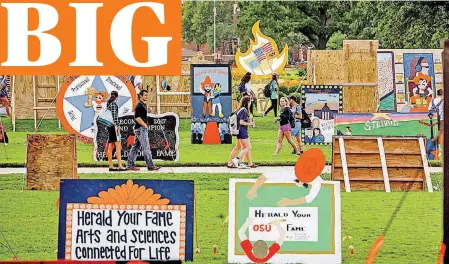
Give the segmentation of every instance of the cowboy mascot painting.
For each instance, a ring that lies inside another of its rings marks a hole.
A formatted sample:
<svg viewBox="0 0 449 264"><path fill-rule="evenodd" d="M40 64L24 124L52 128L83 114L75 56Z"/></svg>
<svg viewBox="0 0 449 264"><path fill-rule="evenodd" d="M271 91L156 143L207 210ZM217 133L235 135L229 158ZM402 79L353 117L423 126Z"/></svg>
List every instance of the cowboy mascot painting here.
<svg viewBox="0 0 449 264"><path fill-rule="evenodd" d="M209 76L206 76L204 82L201 82L200 87L200 91L203 95L204 96L203 103L202 116L205 117L206 117L207 110L210 116L212 112L212 101L213 97L212 90L213 84Z"/></svg>

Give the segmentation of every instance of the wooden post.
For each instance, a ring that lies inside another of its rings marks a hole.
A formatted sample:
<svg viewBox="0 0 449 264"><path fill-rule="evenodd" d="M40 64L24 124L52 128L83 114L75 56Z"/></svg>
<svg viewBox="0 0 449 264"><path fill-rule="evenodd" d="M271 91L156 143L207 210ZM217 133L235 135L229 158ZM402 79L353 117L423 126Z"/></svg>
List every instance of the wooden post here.
<svg viewBox="0 0 449 264"><path fill-rule="evenodd" d="M344 177L345 187L346 192L351 192L349 176L347 163L346 154L345 148L344 141L343 137L339 137L340 154L341 158L343 173Z"/></svg>
<svg viewBox="0 0 449 264"><path fill-rule="evenodd" d="M446 249L444 259L444 263L449 263L449 252L448 248L449 242L449 171L447 167L443 161L443 168L444 176L443 174L444 190L444 196L443 227L443 242L446 246ZM444 40L443 63L444 93L446 98L448 98L449 90L449 40ZM449 137L449 131L447 128L444 132L443 140L444 152L444 158L448 159L449 155L449 145L448 141ZM443 116L449 116L449 103L444 99L444 112ZM449 128L449 122L447 118L445 120L443 117L444 122L443 127Z"/></svg>
<svg viewBox="0 0 449 264"><path fill-rule="evenodd" d="M16 91L15 90L16 77L14 74L12 77L12 96L11 105L12 103L11 112L12 118L13 132L16 132L16 124L15 107L15 95Z"/></svg>
<svg viewBox="0 0 449 264"><path fill-rule="evenodd" d="M160 114L161 109L160 86L161 85L160 82L160 77L158 74L156 77L156 102L157 110L157 114Z"/></svg>
<svg viewBox="0 0 449 264"><path fill-rule="evenodd" d="M36 130L37 126L37 112L36 108L37 106L36 89L36 83L35 76L32 76L32 80L33 94L33 104L34 120L34 127Z"/></svg>
<svg viewBox="0 0 449 264"><path fill-rule="evenodd" d="M430 172L428 164L427 156L425 147L424 140L422 137L419 137L419 142L422 159L425 175L428 192L433 192L433 188L430 176Z"/></svg>
<svg viewBox="0 0 449 264"><path fill-rule="evenodd" d="M60 87L60 77L58 74L57 79L57 93L56 97L60 96L59 95ZM61 129L61 123L59 117L58 120L58 128Z"/></svg>
<svg viewBox="0 0 449 264"><path fill-rule="evenodd" d="M383 141L381 137L378 137L377 139L379 151L382 167L383 177L384 179L385 191L389 193L390 191L391 193L389 178L388 170L385 153L383 143Z"/></svg>

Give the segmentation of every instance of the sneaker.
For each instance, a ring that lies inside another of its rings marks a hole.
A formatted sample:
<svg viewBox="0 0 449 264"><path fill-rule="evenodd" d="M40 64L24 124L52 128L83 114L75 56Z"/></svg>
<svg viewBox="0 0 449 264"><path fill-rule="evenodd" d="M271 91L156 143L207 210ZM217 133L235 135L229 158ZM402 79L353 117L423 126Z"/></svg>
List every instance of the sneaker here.
<svg viewBox="0 0 449 264"><path fill-rule="evenodd" d="M250 169L250 167L245 164L240 164L238 168L239 169Z"/></svg>
<svg viewBox="0 0 449 264"><path fill-rule="evenodd" d="M238 168L239 166L239 160L236 158L235 157L232 161L234 165L234 166Z"/></svg>
<svg viewBox="0 0 449 264"><path fill-rule="evenodd" d="M118 171L118 169L114 167L113 168L109 168L109 171Z"/></svg>
<svg viewBox="0 0 449 264"><path fill-rule="evenodd" d="M291 154L296 154L295 150L293 150Z"/></svg>
<svg viewBox="0 0 449 264"><path fill-rule="evenodd" d="M162 168L158 166L154 166L153 168L148 168L148 171L156 171Z"/></svg>
<svg viewBox="0 0 449 264"><path fill-rule="evenodd" d="M127 170L135 171L139 171L141 169L136 167L129 168L131 167L127 167Z"/></svg>

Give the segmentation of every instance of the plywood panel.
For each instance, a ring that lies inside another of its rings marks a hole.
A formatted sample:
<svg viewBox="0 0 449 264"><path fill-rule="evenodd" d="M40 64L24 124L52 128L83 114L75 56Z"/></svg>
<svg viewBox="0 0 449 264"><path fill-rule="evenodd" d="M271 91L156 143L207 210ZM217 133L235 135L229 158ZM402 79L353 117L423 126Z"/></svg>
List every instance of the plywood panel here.
<svg viewBox="0 0 449 264"><path fill-rule="evenodd" d="M308 63L308 80L311 84L314 79L316 84L338 84L343 83L343 63L344 55L343 51L339 50L312 50L309 57L310 63Z"/></svg>
<svg viewBox="0 0 449 264"><path fill-rule="evenodd" d="M59 190L59 182L61 178L79 178L77 172L76 139L74 135L62 135L40 134L28 134L27 151L27 189L40 190Z"/></svg>
<svg viewBox="0 0 449 264"><path fill-rule="evenodd" d="M391 153L391 152L400 153L411 153L409 152L421 154L420 153L420 148L418 138L415 139L417 140L411 140L391 139L385 139L383 140L384 146L385 151Z"/></svg>
<svg viewBox="0 0 449 264"><path fill-rule="evenodd" d="M383 181L376 182L364 181L351 181L350 186L351 184L351 190L370 191L376 190L381 191L385 191L385 186ZM423 191L424 189L424 183L422 182L390 182L390 187L391 191ZM345 189L344 181L340 181L341 190Z"/></svg>
<svg viewBox="0 0 449 264"><path fill-rule="evenodd" d="M424 177L424 172L422 169L412 168L388 168L388 173L390 181L394 181L406 179L418 179L422 181ZM350 180L361 180L369 178L370 179L374 179L379 181L383 181L383 177L382 170L377 168L349 168ZM332 177L335 180L344 180L342 168L336 167L333 172Z"/></svg>
<svg viewBox="0 0 449 264"><path fill-rule="evenodd" d="M413 185L412 188L420 191L424 185L425 174L422 157L419 144L418 137L382 137L385 151L386 163L391 190L406 190L411 183L419 181L419 185ZM343 136L345 144L347 164L351 190L384 190L385 186L378 144L377 143L377 136ZM340 181L343 183L344 179L339 145L338 136L334 136L333 141L333 146L332 179Z"/></svg>
<svg viewBox="0 0 449 264"><path fill-rule="evenodd" d="M343 64L344 68L344 83L377 83L377 57L378 41L351 40L343 42L344 60ZM377 85L373 86L344 86L343 91L344 89L343 111L346 113L376 112L379 103Z"/></svg>
<svg viewBox="0 0 449 264"><path fill-rule="evenodd" d="M368 153L373 152L378 153L378 147L377 138L374 138L369 140L365 140L363 141L363 145L360 144L360 140L356 139L353 139L349 137L344 138L346 153ZM334 138L334 147L338 154L339 150L339 143L338 138Z"/></svg>

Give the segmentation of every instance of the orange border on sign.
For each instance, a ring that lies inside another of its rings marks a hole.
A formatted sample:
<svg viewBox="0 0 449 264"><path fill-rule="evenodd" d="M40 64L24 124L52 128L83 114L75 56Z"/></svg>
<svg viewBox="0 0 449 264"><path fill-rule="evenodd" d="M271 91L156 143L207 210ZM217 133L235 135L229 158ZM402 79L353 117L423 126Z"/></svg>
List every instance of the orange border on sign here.
<svg viewBox="0 0 449 264"><path fill-rule="evenodd" d="M179 260L185 261L186 220L186 205L119 205L117 204L113 205L77 203L68 203L66 213L66 230L65 253L65 260L71 260L72 250L73 245L71 244L73 232L72 231L72 220L73 210L96 210L100 209L113 210L147 210L170 211L179 211L180 213L179 248Z"/></svg>
<svg viewBox="0 0 449 264"><path fill-rule="evenodd" d="M56 101L56 112L61 124L68 133L77 135L77 138L87 138L79 132L74 129L69 123L65 117L63 110L63 106L64 96L67 90L74 80L82 76L66 76L63 81L60 88ZM137 101L137 97L134 86L131 83L129 79L125 76L120 76L114 75L115 77L120 79L126 86L130 92L132 103L132 109L136 106Z"/></svg>

